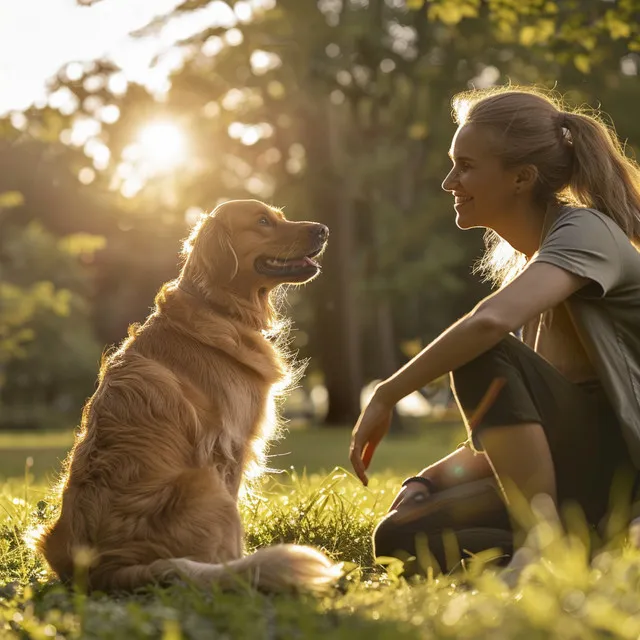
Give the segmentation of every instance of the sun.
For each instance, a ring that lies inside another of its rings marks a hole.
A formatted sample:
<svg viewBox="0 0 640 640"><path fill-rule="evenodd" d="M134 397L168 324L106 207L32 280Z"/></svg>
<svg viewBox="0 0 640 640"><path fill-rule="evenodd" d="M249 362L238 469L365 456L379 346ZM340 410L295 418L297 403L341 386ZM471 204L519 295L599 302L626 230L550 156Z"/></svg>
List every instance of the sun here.
<svg viewBox="0 0 640 640"><path fill-rule="evenodd" d="M141 160L155 173L160 173L172 170L184 162L187 154L187 142L185 134L179 126L169 121L158 121L147 124L140 130L137 139L138 152Z"/></svg>

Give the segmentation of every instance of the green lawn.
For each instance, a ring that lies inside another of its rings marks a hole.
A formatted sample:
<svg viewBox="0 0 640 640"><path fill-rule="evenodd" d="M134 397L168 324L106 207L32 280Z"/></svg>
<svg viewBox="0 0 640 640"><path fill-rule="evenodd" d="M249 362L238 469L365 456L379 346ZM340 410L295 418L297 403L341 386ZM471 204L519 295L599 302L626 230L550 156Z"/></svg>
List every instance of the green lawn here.
<svg viewBox="0 0 640 640"><path fill-rule="evenodd" d="M619 543L593 555L580 529L565 535L554 523L541 521L534 529L542 547L541 558L526 570L515 588L508 587L484 557L476 557L448 576L429 571L425 578L407 581L399 576L399 563L384 569L373 561L370 536L374 525L386 509L402 477L448 452L462 437L459 425L431 425L402 436L391 436L380 446L368 489L336 465L347 467L348 430L293 429L275 449L272 466L289 471L266 478L260 493L241 502L248 550L282 541L316 545L345 565L345 575L336 589L322 597L258 594L248 586L233 594L178 584L168 588L150 588L131 595L86 595L78 588L70 591L57 584L33 550L33 534L53 516L56 504L46 504L48 464L67 449L70 436L0 437L3 469L15 469L18 476L0 483L0 638L49 640L228 639L374 640L463 638L468 639L594 640L601 638L639 639L640 635L640 552ZM33 456L35 473L23 474L24 456Z"/></svg>
<svg viewBox="0 0 640 640"><path fill-rule="evenodd" d="M543 541L543 556L524 573L515 589L505 586L498 571L478 556L450 575L429 573L426 578L407 581L398 576L399 564L385 569L372 563L370 534L401 477L376 474L367 490L339 470L326 476L286 474L265 486L263 494L242 503L248 550L283 540L323 547L336 561L343 561L346 573L337 588L321 598L302 595L262 595L247 586L232 594L180 584L165 588L150 588L131 595L84 594L80 589L66 590L49 575L32 548L33 531L52 516L49 507L40 501L47 487L28 485L17 479L0 484L0 639L72 640L205 639L397 640L468 639L595 640L603 637L636 640L640 635L640 552L620 545L599 554L590 562L587 548L579 535L563 536L550 523L540 522L536 532Z"/></svg>
<svg viewBox="0 0 640 640"><path fill-rule="evenodd" d="M380 445L372 464L372 472L390 472L399 475L408 475L445 455L464 439L464 429L458 422L440 423L410 424L405 435L391 435ZM306 469L310 473L325 473L337 466L349 466L348 451L350 428L291 427L271 449L270 468L285 470L293 467L300 472ZM74 440L72 431L52 433L0 433L0 479L23 476L27 459L32 465L30 471L38 481L48 481L54 476Z"/></svg>

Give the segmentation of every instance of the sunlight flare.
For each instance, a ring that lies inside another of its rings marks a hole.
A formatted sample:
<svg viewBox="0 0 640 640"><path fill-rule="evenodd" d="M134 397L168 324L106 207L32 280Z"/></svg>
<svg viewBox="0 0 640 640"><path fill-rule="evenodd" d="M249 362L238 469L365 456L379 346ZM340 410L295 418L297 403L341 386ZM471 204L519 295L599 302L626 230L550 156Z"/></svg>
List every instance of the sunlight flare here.
<svg viewBox="0 0 640 640"><path fill-rule="evenodd" d="M148 124L141 130L137 139L137 144L140 160L153 172L161 173L172 170L184 162L187 156L187 143L185 134L179 126L171 122L165 121L156 121Z"/></svg>

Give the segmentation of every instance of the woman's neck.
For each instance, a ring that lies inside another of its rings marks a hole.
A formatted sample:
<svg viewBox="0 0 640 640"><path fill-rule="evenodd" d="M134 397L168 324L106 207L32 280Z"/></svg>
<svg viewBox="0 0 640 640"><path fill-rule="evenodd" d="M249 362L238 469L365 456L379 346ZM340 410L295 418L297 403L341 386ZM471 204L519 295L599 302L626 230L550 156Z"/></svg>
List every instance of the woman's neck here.
<svg viewBox="0 0 640 640"><path fill-rule="evenodd" d="M502 229L493 229L517 251L530 258L538 251L547 232L558 214L560 206L554 203L544 207L533 205L524 206L510 213L508 222Z"/></svg>

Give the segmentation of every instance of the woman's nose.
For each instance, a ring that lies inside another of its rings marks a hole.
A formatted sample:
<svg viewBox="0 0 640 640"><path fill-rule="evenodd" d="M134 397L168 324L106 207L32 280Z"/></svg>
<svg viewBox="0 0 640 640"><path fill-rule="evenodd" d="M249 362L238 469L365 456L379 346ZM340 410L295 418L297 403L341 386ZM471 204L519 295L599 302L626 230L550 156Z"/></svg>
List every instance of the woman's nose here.
<svg viewBox="0 0 640 640"><path fill-rule="evenodd" d="M457 183L457 173L452 169L447 175L443 181L441 185L443 190L450 192L454 190L455 186Z"/></svg>

